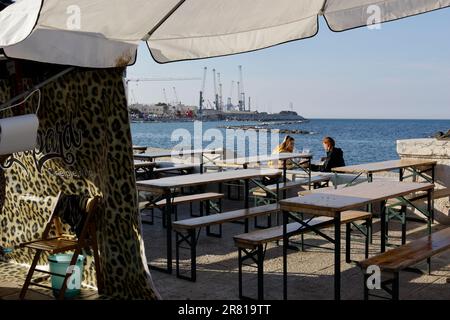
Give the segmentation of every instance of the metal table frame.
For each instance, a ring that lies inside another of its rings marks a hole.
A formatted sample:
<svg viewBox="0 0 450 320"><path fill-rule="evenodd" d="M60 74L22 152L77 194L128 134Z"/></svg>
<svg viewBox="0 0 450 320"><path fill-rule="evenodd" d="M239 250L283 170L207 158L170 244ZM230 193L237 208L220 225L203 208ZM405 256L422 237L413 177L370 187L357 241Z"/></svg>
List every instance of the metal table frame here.
<svg viewBox="0 0 450 320"><path fill-rule="evenodd" d="M165 213L166 225L166 247L167 267L163 268L157 267L149 264L149 267L152 269L171 274L173 269L172 262L172 220L173 200L176 194L174 189L182 187L187 187L190 185L182 185L178 186L173 186L165 188L153 188L153 192L159 190L160 195L155 202L161 199L166 199L166 204L164 208ZM250 181L254 182L258 177L248 177L250 178L242 178L238 180L244 180L244 204L245 208L249 208L249 195L250 191L249 184L250 186ZM139 183L145 183L145 181L139 182L137 187L139 191L151 191L143 186L139 186ZM237 179L235 178L229 180L223 179L219 182L215 183L222 183L228 181L234 181ZM201 185L206 185L211 182L206 181L200 184L195 184L196 186ZM267 174L267 176L279 176L279 172L276 174ZM157 180L162 180L161 178L156 180L149 180L153 183L157 182ZM246 230L248 230L248 220L246 220ZM265 177L262 173L259 177ZM276 173L276 170L272 171ZM193 237L192 233L190 236Z"/></svg>
<svg viewBox="0 0 450 320"><path fill-rule="evenodd" d="M287 225L290 219L299 223L303 226L312 230L325 239L334 244L334 296L335 300L340 300L341 294L341 210L333 211L334 215L333 219L334 231L334 239L333 239L309 226L307 222L301 220L294 212L290 211L284 210L282 204L283 224L283 299L287 300L287 255L289 235L287 233ZM367 202L372 204L378 202L381 204L380 225L381 223L381 238L380 251L385 253L386 243L386 239L385 235L386 229L386 212L385 208L387 200L379 201L376 200ZM433 189L426 190L428 203L427 205L428 227L428 231L431 235L431 218L433 215L433 204L432 200ZM321 215L316 212L305 210L305 213L316 215ZM404 200L406 195L395 198ZM355 206L355 209L361 206Z"/></svg>
<svg viewBox="0 0 450 320"><path fill-rule="evenodd" d="M154 162L158 158L163 158L175 156L186 156L190 155L192 160L194 159L196 155L200 155L200 173L204 173L205 158L207 160L206 163L213 163L215 159L212 159L204 154L220 154L225 151L222 149L202 149L200 150L183 150L179 152L160 152L145 154L146 153L133 155L135 160L148 161Z"/></svg>

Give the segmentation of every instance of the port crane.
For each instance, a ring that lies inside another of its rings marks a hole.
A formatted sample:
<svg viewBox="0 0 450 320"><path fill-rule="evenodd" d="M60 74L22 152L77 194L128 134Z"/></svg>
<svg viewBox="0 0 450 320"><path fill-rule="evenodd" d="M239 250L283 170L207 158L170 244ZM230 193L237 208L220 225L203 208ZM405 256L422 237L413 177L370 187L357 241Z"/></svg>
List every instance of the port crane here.
<svg viewBox="0 0 450 320"><path fill-rule="evenodd" d="M205 103L204 96L205 88L206 84L207 68L208 67L204 67L203 79L202 80L202 85L200 93L199 111L200 115L202 114L204 101Z"/></svg>
<svg viewBox="0 0 450 320"><path fill-rule="evenodd" d="M168 101L166 91L164 87L163 90L163 94L166 105L168 105Z"/></svg>
<svg viewBox="0 0 450 320"><path fill-rule="evenodd" d="M223 111L223 105L222 90L221 75L222 74L218 73L218 83L219 89L218 96L219 110L222 111Z"/></svg>
<svg viewBox="0 0 450 320"><path fill-rule="evenodd" d="M195 81L202 80L201 78L197 77L156 77L154 78L125 78L124 80L125 88L126 93L127 91L127 96L128 98L129 86L130 82L136 82L134 83L145 82L160 82L165 81L163 82L178 81ZM134 99L134 95L132 94L132 95Z"/></svg>
<svg viewBox="0 0 450 320"><path fill-rule="evenodd" d="M240 78L239 85L239 107L240 111L246 111L245 98L244 84L243 80L243 76L242 65L239 65L238 70L239 68L239 80Z"/></svg>
<svg viewBox="0 0 450 320"><path fill-rule="evenodd" d="M213 78L214 94L215 100L214 100L215 108L218 112L220 110L219 103L219 97L217 88L216 73L216 69L213 69Z"/></svg>
<svg viewBox="0 0 450 320"><path fill-rule="evenodd" d="M240 81L237 82L237 87L238 103L238 107L239 111L242 111L242 107L241 94L241 90Z"/></svg>
<svg viewBox="0 0 450 320"><path fill-rule="evenodd" d="M233 97L234 85L235 81L233 79L231 82L230 90L230 94L228 98L227 105L227 110L230 111L233 109L232 98Z"/></svg>
<svg viewBox="0 0 450 320"><path fill-rule="evenodd" d="M178 98L178 93L177 95L176 87L173 87L173 89L175 100L174 105L178 105L181 104L181 103Z"/></svg>

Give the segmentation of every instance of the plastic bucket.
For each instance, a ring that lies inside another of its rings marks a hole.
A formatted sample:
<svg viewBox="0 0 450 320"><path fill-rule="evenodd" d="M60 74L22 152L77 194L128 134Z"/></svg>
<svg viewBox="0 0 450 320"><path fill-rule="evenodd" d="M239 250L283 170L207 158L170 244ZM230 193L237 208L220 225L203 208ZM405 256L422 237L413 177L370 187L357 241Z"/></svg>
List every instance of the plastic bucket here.
<svg viewBox="0 0 450 320"><path fill-rule="evenodd" d="M52 275L51 277L51 281L54 295L57 297L61 288L71 260L74 254L55 254L48 257L49 262L50 272L61 275L62 276ZM81 285L84 267L84 256L79 255L75 266L73 274L69 277L67 283L67 288L64 297L67 298L72 298L80 294Z"/></svg>

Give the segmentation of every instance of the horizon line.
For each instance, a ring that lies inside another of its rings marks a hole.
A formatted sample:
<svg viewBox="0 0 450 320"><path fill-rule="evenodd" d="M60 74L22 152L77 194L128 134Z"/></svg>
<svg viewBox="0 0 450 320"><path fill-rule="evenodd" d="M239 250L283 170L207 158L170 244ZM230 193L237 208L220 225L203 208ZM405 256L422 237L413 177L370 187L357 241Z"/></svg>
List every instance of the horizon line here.
<svg viewBox="0 0 450 320"><path fill-rule="evenodd" d="M427 121L450 121L450 118L438 118L440 119L434 118L361 118L341 117L343 118L335 117L315 117L307 118L305 117L306 120L406 120Z"/></svg>

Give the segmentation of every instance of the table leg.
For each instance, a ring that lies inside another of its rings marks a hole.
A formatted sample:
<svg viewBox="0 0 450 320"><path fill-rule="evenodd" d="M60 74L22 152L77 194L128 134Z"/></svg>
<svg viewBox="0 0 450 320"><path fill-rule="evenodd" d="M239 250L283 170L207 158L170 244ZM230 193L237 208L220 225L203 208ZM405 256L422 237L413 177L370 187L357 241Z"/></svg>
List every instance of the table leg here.
<svg viewBox="0 0 450 320"><path fill-rule="evenodd" d="M200 173L203 174L204 172L203 173L204 169L203 171L204 167L204 155L202 151L200 159Z"/></svg>
<svg viewBox="0 0 450 320"><path fill-rule="evenodd" d="M432 192L434 191L430 190L431 194L431 222L434 223L434 198ZM432 176L432 182L434 185L435 181L435 165L433 165L432 168L431 172Z"/></svg>
<svg viewBox="0 0 450 320"><path fill-rule="evenodd" d="M335 266L334 271L335 272L334 279L334 291L335 289L334 296L335 300L340 300L341 276L341 229L341 214L339 211L334 218L335 248L335 253L334 262Z"/></svg>
<svg viewBox="0 0 450 320"><path fill-rule="evenodd" d="M287 195L286 185L287 181L287 160L284 160L283 163L283 182L284 186L283 195L283 199L286 199Z"/></svg>
<svg viewBox="0 0 450 320"><path fill-rule="evenodd" d="M244 182L244 201L245 209L248 209L249 207L249 196L250 190L249 185L249 181L247 178ZM245 233L248 233L249 231L249 218L245 219Z"/></svg>
<svg viewBox="0 0 450 320"><path fill-rule="evenodd" d="M367 175L367 179L369 183L373 182L373 174L372 173L368 173Z"/></svg>
<svg viewBox="0 0 450 320"><path fill-rule="evenodd" d="M286 210L282 212L283 218L283 300L287 300L287 258L288 238L287 234L288 214L289 214Z"/></svg>
<svg viewBox="0 0 450 320"><path fill-rule="evenodd" d="M385 252L386 242L386 201L381 201L380 206L380 222L381 244L381 248L380 252L382 253Z"/></svg>
<svg viewBox="0 0 450 320"><path fill-rule="evenodd" d="M434 218L434 213L433 194L433 190L431 189L430 188L427 192L427 205L428 217L427 221L428 233L430 235L432 231L432 225Z"/></svg>
<svg viewBox="0 0 450 320"><path fill-rule="evenodd" d="M164 272L171 274L172 272L172 200L171 191L168 191L165 195L166 205L164 208L165 213L166 225L166 246L167 268L165 269L158 267L150 265L148 266L152 269Z"/></svg>
<svg viewBox="0 0 450 320"><path fill-rule="evenodd" d="M308 163L308 180L309 190L311 190L311 180L312 164L312 158L309 158Z"/></svg>
<svg viewBox="0 0 450 320"><path fill-rule="evenodd" d="M399 181L403 181L403 178L404 172L403 168L400 168L399 171Z"/></svg>
<svg viewBox="0 0 450 320"><path fill-rule="evenodd" d="M167 271L168 273L172 273L172 213L171 215L172 211L171 194L169 192L166 197L166 207L165 205L166 210L167 232L166 236L167 238Z"/></svg>

